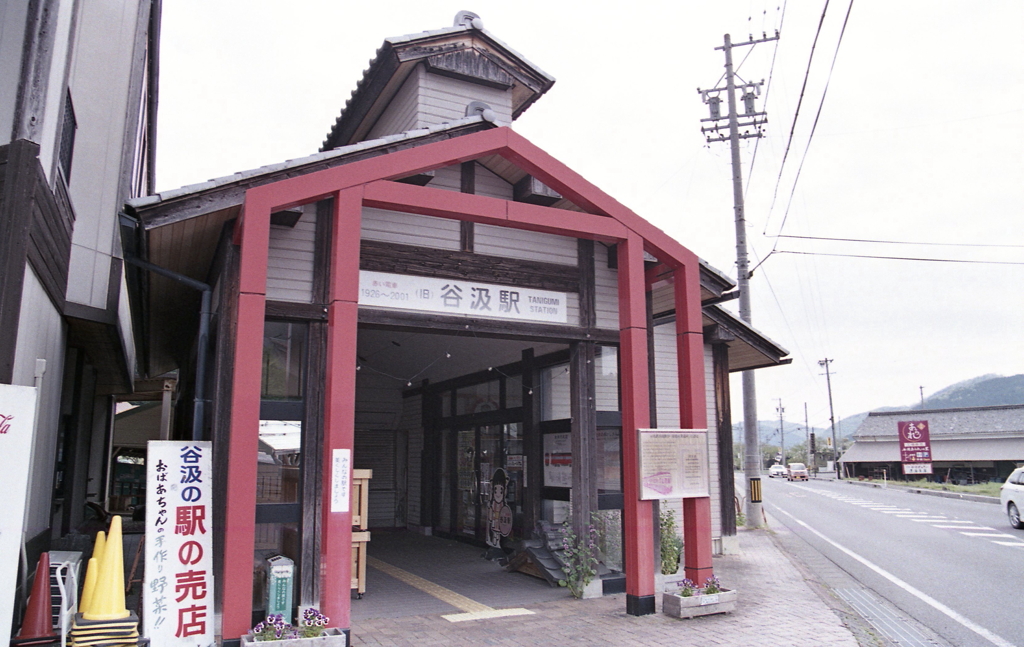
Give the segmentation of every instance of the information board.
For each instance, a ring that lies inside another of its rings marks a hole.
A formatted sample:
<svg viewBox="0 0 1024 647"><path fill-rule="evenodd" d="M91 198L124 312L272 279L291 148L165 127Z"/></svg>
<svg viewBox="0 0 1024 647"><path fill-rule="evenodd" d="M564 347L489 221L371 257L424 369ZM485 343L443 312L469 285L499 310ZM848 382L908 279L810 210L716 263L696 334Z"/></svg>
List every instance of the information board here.
<svg viewBox="0 0 1024 647"><path fill-rule="evenodd" d="M639 434L639 451L640 499L645 500L710 497L710 486L707 441L707 430L661 429L640 429Z"/></svg>

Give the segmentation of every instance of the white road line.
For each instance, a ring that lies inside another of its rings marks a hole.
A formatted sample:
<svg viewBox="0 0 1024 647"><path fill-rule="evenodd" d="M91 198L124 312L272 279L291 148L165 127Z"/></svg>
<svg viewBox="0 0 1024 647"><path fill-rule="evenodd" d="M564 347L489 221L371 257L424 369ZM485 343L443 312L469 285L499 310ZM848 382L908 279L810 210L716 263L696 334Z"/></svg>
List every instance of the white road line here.
<svg viewBox="0 0 1024 647"><path fill-rule="evenodd" d="M1009 534L1001 533L972 532L962 532L960 533L967 536L984 537L997 537L1014 538L1014 536Z"/></svg>
<svg viewBox="0 0 1024 647"><path fill-rule="evenodd" d="M994 543L1000 545L1014 547L1020 547L1024 548L1024 542L1015 541L1011 542L1003 541L995 541L991 543Z"/></svg>
<svg viewBox="0 0 1024 647"><path fill-rule="evenodd" d="M777 510L791 519L827 543L854 559L908 593L914 596L958 623L999 647L1015 647L1012 643L974 622L885 570L836 542L777 506L772 506Z"/></svg>
<svg viewBox="0 0 1024 647"><path fill-rule="evenodd" d="M995 529L988 527L976 526L954 525L950 525L944 522L940 524L932 524L932 527L936 528L945 529L970 530L986 530L991 531Z"/></svg>
<svg viewBox="0 0 1024 647"><path fill-rule="evenodd" d="M973 525L975 522L968 521L964 520L959 520L947 519L942 522L949 524Z"/></svg>

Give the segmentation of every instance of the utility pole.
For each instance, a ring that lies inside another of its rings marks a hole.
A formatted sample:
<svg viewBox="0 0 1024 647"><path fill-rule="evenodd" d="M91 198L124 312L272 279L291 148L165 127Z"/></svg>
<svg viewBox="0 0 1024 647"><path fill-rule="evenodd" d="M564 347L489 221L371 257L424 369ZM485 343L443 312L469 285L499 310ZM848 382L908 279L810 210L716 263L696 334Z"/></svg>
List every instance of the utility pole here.
<svg viewBox="0 0 1024 647"><path fill-rule="evenodd" d="M700 127L708 142L730 141L732 170L737 259L737 281L739 293L739 313L742 321L751 325L751 306L742 178L739 145L739 139L762 136L762 127L767 121L766 113L756 111L755 102L763 83L748 83L740 79L743 92L744 114L738 115L735 94L737 87L733 66L732 49L777 40L779 35L777 30L772 38L763 33L761 40L750 36L747 42L733 45L730 34L724 34L724 46L714 48L725 52L725 86L708 90L697 89L710 109L710 118L700 120L710 125ZM744 428L744 469L747 487L746 527L758 527L763 516L761 498L759 443L756 403L755 379L753 371L744 371L742 377ZM724 118L721 113L721 92L726 94L728 113ZM727 126L720 122L727 119ZM747 129L741 135L740 128ZM728 133L720 132L727 127ZM742 115L744 123L739 123Z"/></svg>
<svg viewBox="0 0 1024 647"><path fill-rule="evenodd" d="M830 418L833 446L833 460L837 478L842 478L839 470L838 455L839 448L836 439L835 420L831 387L830 380L830 373L829 366L833 359L826 358L819 361L819 365L824 367L827 381L829 399L830 413Z"/></svg>
<svg viewBox="0 0 1024 647"><path fill-rule="evenodd" d="M924 409L925 407L925 402L923 392L923 385L919 386L921 402L921 408Z"/></svg>
<svg viewBox="0 0 1024 647"><path fill-rule="evenodd" d="M777 411L779 416L780 430L780 437L782 464L785 468L788 464L786 458L785 446L784 425L783 417L784 411L781 398L778 398L779 406L778 404Z"/></svg>
<svg viewBox="0 0 1024 647"><path fill-rule="evenodd" d="M804 403L805 416L806 450L808 470L816 472L815 468L815 464L811 442L811 433L809 428L807 402Z"/></svg>

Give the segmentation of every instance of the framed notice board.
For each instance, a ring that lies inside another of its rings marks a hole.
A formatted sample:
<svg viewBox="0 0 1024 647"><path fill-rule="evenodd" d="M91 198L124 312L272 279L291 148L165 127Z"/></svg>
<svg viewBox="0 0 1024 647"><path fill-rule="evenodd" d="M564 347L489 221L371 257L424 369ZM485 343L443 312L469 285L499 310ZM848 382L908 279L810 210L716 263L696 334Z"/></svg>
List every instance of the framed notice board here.
<svg viewBox="0 0 1024 647"><path fill-rule="evenodd" d="M640 491L640 500L647 500L708 497L710 485L706 429L639 429L638 434Z"/></svg>

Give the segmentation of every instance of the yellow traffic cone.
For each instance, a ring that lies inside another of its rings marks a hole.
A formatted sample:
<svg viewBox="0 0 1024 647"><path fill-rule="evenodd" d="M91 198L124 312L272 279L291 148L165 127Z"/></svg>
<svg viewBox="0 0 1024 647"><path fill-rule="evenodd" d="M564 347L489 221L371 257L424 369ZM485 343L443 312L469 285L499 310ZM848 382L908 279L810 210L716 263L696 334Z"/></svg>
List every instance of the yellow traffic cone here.
<svg viewBox="0 0 1024 647"><path fill-rule="evenodd" d="M101 530L97 534L94 544L92 555L88 562L84 581L82 594L79 602L78 609L78 613L85 613L89 611L99 574L99 571L102 560L102 556L105 550L106 540L105 532Z"/></svg>
<svg viewBox="0 0 1024 647"><path fill-rule="evenodd" d="M97 558L101 564L103 556L105 554L106 540L106 533L101 530L97 534L94 544L92 555L93 558Z"/></svg>
<svg viewBox="0 0 1024 647"><path fill-rule="evenodd" d="M84 614L90 611L91 606L94 595L100 567L99 560L95 557L91 557L88 562L81 598L79 604L78 612Z"/></svg>
<svg viewBox="0 0 1024 647"><path fill-rule="evenodd" d="M129 612L125 607L124 573L121 522L121 516L113 516L110 527L93 594L89 603L89 610L83 613L83 618L90 621L97 620L116 620L129 617Z"/></svg>

